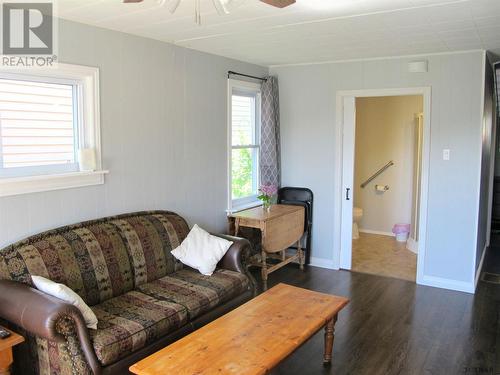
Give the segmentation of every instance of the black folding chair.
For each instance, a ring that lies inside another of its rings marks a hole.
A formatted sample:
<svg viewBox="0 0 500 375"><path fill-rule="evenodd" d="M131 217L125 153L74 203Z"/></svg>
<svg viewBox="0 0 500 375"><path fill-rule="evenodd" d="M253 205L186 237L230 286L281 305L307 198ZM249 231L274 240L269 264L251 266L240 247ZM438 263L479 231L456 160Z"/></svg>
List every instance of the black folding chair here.
<svg viewBox="0 0 500 375"><path fill-rule="evenodd" d="M310 262L311 251L312 235L313 202L313 193L309 188L291 187L284 187L279 189L277 203L280 204L286 204L303 206L305 209L305 216L304 231L306 238L306 245L304 249L305 251L305 263L307 266Z"/></svg>

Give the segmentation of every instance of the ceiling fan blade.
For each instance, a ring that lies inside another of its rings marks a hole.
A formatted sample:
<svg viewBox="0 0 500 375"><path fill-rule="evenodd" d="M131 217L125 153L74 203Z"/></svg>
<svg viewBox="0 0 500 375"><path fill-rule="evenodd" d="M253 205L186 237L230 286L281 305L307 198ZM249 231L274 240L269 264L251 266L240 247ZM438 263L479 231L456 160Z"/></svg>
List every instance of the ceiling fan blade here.
<svg viewBox="0 0 500 375"><path fill-rule="evenodd" d="M229 14L229 12L222 0L213 0L213 3L218 13L218 14L222 15Z"/></svg>
<svg viewBox="0 0 500 375"><path fill-rule="evenodd" d="M143 1L144 0L123 0L123 3L139 3Z"/></svg>
<svg viewBox="0 0 500 375"><path fill-rule="evenodd" d="M233 10L244 2L244 0L213 0L213 3L218 13L218 14L223 15L229 14Z"/></svg>
<svg viewBox="0 0 500 375"><path fill-rule="evenodd" d="M180 3L181 0L169 0L167 3L168 11L169 9L170 13L174 13L178 7Z"/></svg>
<svg viewBox="0 0 500 375"><path fill-rule="evenodd" d="M295 0L260 0L260 1L272 6L279 8L284 8L295 3L297 1Z"/></svg>

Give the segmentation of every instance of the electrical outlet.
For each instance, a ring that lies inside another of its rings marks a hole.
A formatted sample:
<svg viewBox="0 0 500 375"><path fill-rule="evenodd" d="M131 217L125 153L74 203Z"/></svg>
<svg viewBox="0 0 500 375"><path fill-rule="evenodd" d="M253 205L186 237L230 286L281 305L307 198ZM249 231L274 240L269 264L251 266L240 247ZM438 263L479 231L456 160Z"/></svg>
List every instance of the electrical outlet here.
<svg viewBox="0 0 500 375"><path fill-rule="evenodd" d="M443 149L443 160L448 161L450 160L450 149Z"/></svg>

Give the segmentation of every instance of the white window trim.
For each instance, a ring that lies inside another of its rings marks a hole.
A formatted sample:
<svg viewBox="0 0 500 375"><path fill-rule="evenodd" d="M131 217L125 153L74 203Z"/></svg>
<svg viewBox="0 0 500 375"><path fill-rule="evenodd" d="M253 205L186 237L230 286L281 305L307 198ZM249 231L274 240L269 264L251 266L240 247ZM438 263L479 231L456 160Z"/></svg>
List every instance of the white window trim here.
<svg viewBox="0 0 500 375"><path fill-rule="evenodd" d="M79 106L81 110L78 114L80 121L84 126L79 129L79 148L94 148L96 153L96 171L84 171L11 178L0 178L0 197L64 189L104 184L104 176L108 171L102 169L100 128L99 69L95 67L59 63L56 68L25 70L0 69L0 77L15 79L21 75L25 77L29 75L39 79L46 78L67 79L82 82L79 86Z"/></svg>
<svg viewBox="0 0 500 375"><path fill-rule="evenodd" d="M110 171L100 170L101 171L83 172L71 172L60 174L42 175L26 177L7 178L0 180L0 197L40 192L57 190L73 188L104 184L104 175Z"/></svg>
<svg viewBox="0 0 500 375"><path fill-rule="evenodd" d="M227 100L227 177L228 175L227 183L227 212L231 213L258 206L263 203L256 197L259 195L254 195L233 200L232 197L232 148L233 150L232 141L232 98L233 90L242 91L247 90L251 92L257 92L261 93L261 85L256 83L231 79L228 79ZM258 185L260 182L260 176L258 176ZM247 148L252 146L241 146ZM260 144L260 134L259 136L259 146Z"/></svg>

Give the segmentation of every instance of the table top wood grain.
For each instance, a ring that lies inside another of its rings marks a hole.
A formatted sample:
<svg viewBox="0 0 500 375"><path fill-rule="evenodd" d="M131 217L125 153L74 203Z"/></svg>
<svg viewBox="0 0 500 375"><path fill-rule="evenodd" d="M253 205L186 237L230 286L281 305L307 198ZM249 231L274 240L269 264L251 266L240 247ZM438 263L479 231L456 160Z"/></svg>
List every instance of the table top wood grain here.
<svg viewBox="0 0 500 375"><path fill-rule="evenodd" d="M180 375L219 375L223 374L258 375L267 373L324 326L331 319L349 302L346 298L316 292L284 284L278 285L236 309L134 365L130 369L134 374L143 375L173 374ZM319 361L321 353L317 353Z"/></svg>
<svg viewBox="0 0 500 375"><path fill-rule="evenodd" d="M13 347L23 342L24 342L24 337L4 327L1 327L7 329L11 334L12 335L7 338L3 339L0 339L0 352Z"/></svg>
<svg viewBox="0 0 500 375"><path fill-rule="evenodd" d="M2 352L5 350L24 342L24 337L14 332L7 328L3 327L1 328L4 328L12 334L8 337L4 339L0 339L0 352Z"/></svg>
<svg viewBox="0 0 500 375"><path fill-rule="evenodd" d="M237 218L252 219L258 221L265 221L289 214L298 211L303 211L305 207L294 205L289 205L275 204L277 205L272 205L270 211L265 210L263 207L257 207L233 213L228 216L233 218Z"/></svg>

